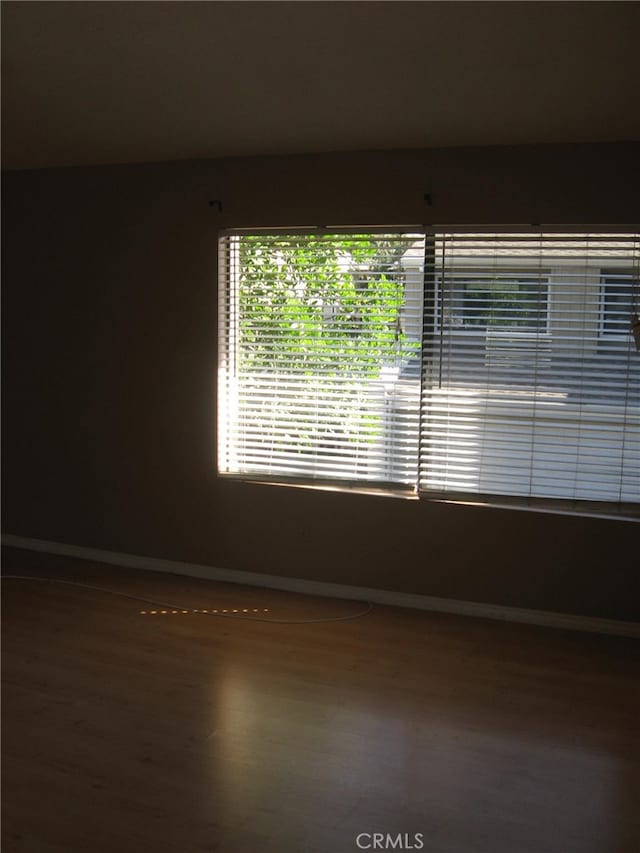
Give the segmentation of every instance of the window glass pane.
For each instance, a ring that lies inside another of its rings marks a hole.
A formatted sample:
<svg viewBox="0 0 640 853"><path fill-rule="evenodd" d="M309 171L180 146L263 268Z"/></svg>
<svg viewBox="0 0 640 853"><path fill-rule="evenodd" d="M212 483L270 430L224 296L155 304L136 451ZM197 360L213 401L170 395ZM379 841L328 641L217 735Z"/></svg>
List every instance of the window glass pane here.
<svg viewBox="0 0 640 853"><path fill-rule="evenodd" d="M435 278L434 334L425 342L420 489L430 493L470 492L491 495L620 502L640 502L640 357L629 334L631 316L638 303L638 240L632 235L449 234L434 236ZM440 328L437 316L445 318Z"/></svg>
<svg viewBox="0 0 640 853"><path fill-rule="evenodd" d="M222 312L224 349L221 382L221 435L219 463L221 472L307 479L362 480L415 486L417 470L419 376L406 376L408 365L420 357L422 286L420 235L385 234L265 234L230 236L222 244L225 257ZM413 251L419 268L407 276L405 256Z"/></svg>
<svg viewBox="0 0 640 853"><path fill-rule="evenodd" d="M464 281L463 286L462 321L463 325L481 327L540 328L546 326L546 284L535 278L500 275L490 279L480 276Z"/></svg>
<svg viewBox="0 0 640 853"><path fill-rule="evenodd" d="M631 321L634 311L634 293L638 288L638 280L634 280L632 270L625 271L603 271L602 280L602 334L607 335L629 335L631 330Z"/></svg>

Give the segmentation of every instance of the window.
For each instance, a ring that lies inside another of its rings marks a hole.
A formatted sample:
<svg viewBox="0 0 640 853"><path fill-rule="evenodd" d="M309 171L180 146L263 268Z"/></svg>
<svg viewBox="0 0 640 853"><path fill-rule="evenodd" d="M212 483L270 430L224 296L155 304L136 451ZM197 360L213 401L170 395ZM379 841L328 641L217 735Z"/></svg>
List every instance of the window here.
<svg viewBox="0 0 640 853"><path fill-rule="evenodd" d="M631 334L631 318L633 314L634 290L637 295L638 281L634 281L633 270L603 270L601 280L601 299L602 311L601 332L603 336L615 335L615 336Z"/></svg>
<svg viewBox="0 0 640 853"><path fill-rule="evenodd" d="M405 293L403 260L420 234L282 234L230 235L221 239L221 341L219 470L224 473L267 478L295 478L410 485L416 482L419 382L401 378L402 369L414 358L419 362L423 286L412 297Z"/></svg>
<svg viewBox="0 0 640 853"><path fill-rule="evenodd" d="M222 475L265 480L365 485L450 498L471 494L512 499L604 502L607 506L640 503L640 356L626 331L637 302L639 251L638 235L436 232L371 232L228 232L220 238L219 418L218 469ZM605 331L614 343L602 342Z"/></svg>
<svg viewBox="0 0 640 853"><path fill-rule="evenodd" d="M444 324L463 330L476 331L489 328L535 330L547 328L547 300L548 284L545 278L539 274L527 275L526 270L498 270L493 273L488 269L453 270L444 283L445 292L449 289L448 299L449 311L444 316ZM438 282L441 289L443 282Z"/></svg>

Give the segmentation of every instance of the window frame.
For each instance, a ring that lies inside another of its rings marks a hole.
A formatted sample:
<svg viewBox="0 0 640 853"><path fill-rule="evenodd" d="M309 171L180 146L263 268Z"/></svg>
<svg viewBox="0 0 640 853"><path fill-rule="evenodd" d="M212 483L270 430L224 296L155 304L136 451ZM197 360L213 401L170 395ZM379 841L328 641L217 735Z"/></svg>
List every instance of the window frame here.
<svg viewBox="0 0 640 853"><path fill-rule="evenodd" d="M457 503L584 515L639 518L640 514L640 503L540 497L449 490L444 493L403 487L399 484L373 481L307 477L282 477L272 480L261 474L219 473L222 477L259 484L282 485L416 499L439 502ZM346 228L303 228L230 229L218 233L249 234L369 234L407 232L422 232L426 241L443 231L464 233L465 229L455 226L433 228L369 226L355 227ZM504 326L504 331L519 332L544 339L552 329L554 273L553 264L543 267L522 266L522 275L526 277L527 269L535 273L530 278L544 284L545 302L544 325L540 327ZM432 277L432 294L425 293L431 262L425 257L425 284L424 303L425 309L430 299L435 301L431 332L423 324L422 347L428 335L437 336L442 333L441 319L440 282ZM601 268L600 275L598 334L601 339L618 341L629 336L621 332L604 334L604 277L615 278L616 270ZM463 322L459 327L450 327L451 334L462 334L470 336L484 336L490 331L499 332L501 327L488 324L480 328L466 327ZM491 226L486 232L509 235L517 232L513 226ZM571 233L578 235L597 233L593 227L581 226ZM620 233L638 232L638 226L624 227ZM482 233L482 229L474 226L468 229L473 233ZM541 229L544 234L554 234L554 229ZM532 228L522 228L522 233L531 234ZM520 268L510 268L511 273L520 273ZM606 228L606 233L614 233L611 228ZM638 282L632 278L631 287ZM562 233L570 229L562 227Z"/></svg>
<svg viewBox="0 0 640 853"><path fill-rule="evenodd" d="M367 227L369 226L342 228L296 228L224 229L218 232L219 285L218 312L219 341L218 350L220 355L223 349L222 342L232 340L239 341L241 324L238 302L232 305L222 285L221 268L235 267L235 283L236 297L240 292L240 274L237 265L238 257L232 244L224 245L225 237L316 237L320 238L338 236L347 239L351 236L394 237L414 240L424 233L421 226ZM271 480L265 472L221 472L220 411L218 412L218 443L217 447L218 475L239 480L278 483L286 485L308 485L316 487L339 488L357 492L363 487L365 491L411 496L416 490L404 483L379 477L354 478L318 473L314 470L301 477L296 475L279 472ZM388 380L381 374L375 377L368 377L364 384L385 385ZM238 352L236 348L233 358L226 361L233 366L234 376L239 370ZM218 405L220 410L221 386L220 375L225 363L224 359L218 369ZM323 305L322 325L329 332L334 320L325 316ZM230 335L223 319L226 314L233 318L234 328ZM378 467L386 472L394 467L394 463L388 464L383 450L384 461L378 463ZM361 271L357 265L353 267L354 278ZM345 373L345 378L352 380L356 374ZM409 348L415 344L420 349L419 339L411 344ZM313 379L323 378L320 371ZM356 286L362 292L367 289ZM406 335L407 340L412 341L411 336ZM397 266L401 270L400 258Z"/></svg>

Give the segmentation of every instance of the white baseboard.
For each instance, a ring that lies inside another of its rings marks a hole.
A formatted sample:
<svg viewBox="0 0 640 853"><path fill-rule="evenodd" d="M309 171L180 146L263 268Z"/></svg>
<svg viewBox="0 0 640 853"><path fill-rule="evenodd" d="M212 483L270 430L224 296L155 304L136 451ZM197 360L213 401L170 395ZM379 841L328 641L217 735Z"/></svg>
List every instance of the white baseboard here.
<svg viewBox="0 0 640 853"><path fill-rule="evenodd" d="M156 571L260 587L277 589L319 596L370 602L376 604L409 608L565 629L624 636L640 637L640 623L512 607L332 583L218 568L190 563L109 551L12 535L2 534L2 544L10 547L77 558L129 568Z"/></svg>

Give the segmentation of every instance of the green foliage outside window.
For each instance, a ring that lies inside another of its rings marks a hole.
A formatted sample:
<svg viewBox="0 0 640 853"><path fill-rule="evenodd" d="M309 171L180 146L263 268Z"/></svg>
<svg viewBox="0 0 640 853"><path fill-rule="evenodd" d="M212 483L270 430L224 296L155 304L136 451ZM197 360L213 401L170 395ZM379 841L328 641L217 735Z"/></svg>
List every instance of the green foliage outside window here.
<svg viewBox="0 0 640 853"><path fill-rule="evenodd" d="M354 477L372 475L365 449L381 437L385 387L378 381L384 367L407 360L420 344L408 339L401 325L405 299L402 257L413 242L412 238L314 235L241 236L237 242L238 330L237 368L244 388L240 435L260 436L261 453L267 445L273 460L313 455L324 474L331 468ZM309 401L318 402L318 415Z"/></svg>
<svg viewBox="0 0 640 853"><path fill-rule="evenodd" d="M240 369L246 371L296 372L310 375L372 377L379 375L382 366L397 359L399 354L415 347L406 338L401 325L404 291L400 258L411 243L410 239L373 240L360 237L286 236L271 235L241 238L239 246L239 295Z"/></svg>

